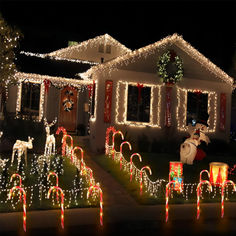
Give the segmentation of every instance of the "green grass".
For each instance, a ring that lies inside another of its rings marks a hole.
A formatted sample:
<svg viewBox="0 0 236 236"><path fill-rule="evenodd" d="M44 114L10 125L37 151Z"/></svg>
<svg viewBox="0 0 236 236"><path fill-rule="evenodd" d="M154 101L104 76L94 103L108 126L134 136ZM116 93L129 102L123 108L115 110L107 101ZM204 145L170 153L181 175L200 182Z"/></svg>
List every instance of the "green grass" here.
<svg viewBox="0 0 236 236"><path fill-rule="evenodd" d="M58 203L56 200L56 195L50 197L50 199L47 198L47 193L50 187L56 184L56 179L53 175L48 182L47 180L48 170L46 166L39 168L37 164L38 155L28 155L27 167L23 165L20 168L18 173L22 176L22 183L23 187L26 191L27 199L27 211L34 210L44 210L60 208L60 196ZM98 202L96 198L89 201L87 199L88 182L84 177L80 175L76 167L71 163L69 158L65 158L60 156L51 156L51 162L50 171L53 171L57 173L59 178L59 186L65 193L65 208L86 207L98 206ZM14 182L18 184L19 182L17 177L16 181L10 182L11 175L17 172L17 163L16 159L13 166L10 165L10 160L8 160L6 171L0 171L0 212L22 211L22 203L18 201L18 195L14 197L12 203L10 200L6 200L10 189L14 186ZM5 155L2 159L11 159L9 155ZM43 189L41 193L40 188L41 185Z"/></svg>
<svg viewBox="0 0 236 236"><path fill-rule="evenodd" d="M142 157L142 162L139 162L138 158L134 158L133 162L139 170L146 165L150 166L152 173L152 175L148 177L153 181L160 179L164 179L167 181L162 184L161 188L160 195L155 197L149 194L144 192L142 196L140 196L140 191L139 184L136 180L130 183L129 178L129 173L120 170L119 163L115 163L112 159L104 155L100 155L93 157L94 162L95 161L115 178L119 182L125 187L131 196L132 196L141 204L161 204L165 203L165 184L167 183L169 174L169 161L179 161L179 158L177 154L155 153L140 153ZM193 184L199 182L199 175L201 170L205 169L209 171L209 163L217 161L218 162L226 162L231 168L235 163L235 157L227 155L228 156L220 155L211 156L207 156L204 160L200 161L194 161L193 165L188 165L184 164L183 169L184 184ZM196 202L196 187L194 184L193 189L194 191L189 196L188 201L180 194L174 191L173 194L174 197L170 201L174 203L191 203ZM204 198L203 202L220 202L220 192L217 187L216 197L212 198L213 192L211 195L205 192L207 186L203 186L203 194ZM236 193L232 194L231 190L232 188L230 185L229 190L229 194L226 196L232 201L236 201ZM235 175L229 175L228 179L236 181ZM124 154L125 158L129 162L129 155ZM202 178L207 180L208 178L204 173Z"/></svg>

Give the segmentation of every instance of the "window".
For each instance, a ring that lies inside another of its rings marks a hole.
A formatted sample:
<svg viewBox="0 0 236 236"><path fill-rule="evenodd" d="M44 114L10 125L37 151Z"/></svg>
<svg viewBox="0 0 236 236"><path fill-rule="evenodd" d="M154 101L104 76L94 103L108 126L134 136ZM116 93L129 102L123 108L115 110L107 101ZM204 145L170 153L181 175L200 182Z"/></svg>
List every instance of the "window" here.
<svg viewBox="0 0 236 236"><path fill-rule="evenodd" d="M204 112L208 113L208 95L207 93L203 93L196 91L198 92L188 92L187 97L187 121L186 119L187 124L186 125L190 124L188 123L194 124L199 117L200 117L200 113Z"/></svg>
<svg viewBox="0 0 236 236"><path fill-rule="evenodd" d="M38 116L39 114L40 93L40 84L26 83L22 83L22 87L21 102L21 113L25 115L33 114Z"/></svg>
<svg viewBox="0 0 236 236"><path fill-rule="evenodd" d="M104 53L104 44L100 44L98 50L98 52L103 53Z"/></svg>
<svg viewBox="0 0 236 236"><path fill-rule="evenodd" d="M109 54L111 53L111 45L106 45L106 53Z"/></svg>
<svg viewBox="0 0 236 236"><path fill-rule="evenodd" d="M147 122L151 121L150 120L150 100L151 88L149 87L138 88L137 86L129 85L128 88L128 96L127 115L127 121Z"/></svg>

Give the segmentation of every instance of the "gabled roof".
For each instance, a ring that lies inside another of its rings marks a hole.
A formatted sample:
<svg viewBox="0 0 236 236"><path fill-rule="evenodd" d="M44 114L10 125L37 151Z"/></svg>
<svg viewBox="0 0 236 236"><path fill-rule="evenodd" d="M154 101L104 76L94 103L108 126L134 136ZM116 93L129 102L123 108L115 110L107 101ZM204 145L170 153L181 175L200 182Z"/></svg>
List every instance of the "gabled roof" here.
<svg viewBox="0 0 236 236"><path fill-rule="evenodd" d="M69 56L72 51L82 51L90 44L98 45L102 42L109 42L109 44L113 45L120 48L122 54L125 54L131 52L131 50L126 47L118 41L114 39L114 38L107 34L103 34L105 35L98 36L94 38L84 41L76 45L74 45L64 48L57 50L47 54L48 56L55 57L59 57L64 58L62 57L68 58L68 54Z"/></svg>
<svg viewBox="0 0 236 236"><path fill-rule="evenodd" d="M78 78L77 74L79 73L86 72L91 66L91 64L80 62L75 62L63 60L54 60L48 57L42 57L30 56L30 57L22 53L17 56L17 60L16 62L18 70L22 72L43 75L55 76L73 78Z"/></svg>
<svg viewBox="0 0 236 236"><path fill-rule="evenodd" d="M158 48L162 48L169 45L176 45L187 54L196 61L201 64L201 66L205 68L223 81L227 83L233 87L233 78L228 75L221 69L214 64L207 58L197 50L193 47L180 36L178 34L174 34L161 40L149 45L133 51L124 55L118 57L110 61L92 67L86 72L82 75L85 76L90 77L90 75L98 71L103 71L101 70L107 69L111 71L119 66L127 65L135 61L136 58L146 57L151 54L154 54Z"/></svg>

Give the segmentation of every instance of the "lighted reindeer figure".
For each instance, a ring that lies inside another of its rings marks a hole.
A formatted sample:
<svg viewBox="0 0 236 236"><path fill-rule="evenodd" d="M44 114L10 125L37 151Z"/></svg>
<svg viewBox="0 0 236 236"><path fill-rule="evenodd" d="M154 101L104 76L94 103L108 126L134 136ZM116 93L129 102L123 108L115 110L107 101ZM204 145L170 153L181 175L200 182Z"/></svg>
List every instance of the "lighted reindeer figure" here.
<svg viewBox="0 0 236 236"><path fill-rule="evenodd" d="M49 156L53 154L55 154L55 138L53 134L50 135L50 127L52 127L57 122L57 118L55 118L55 120L51 123L49 125L46 118L44 118L44 124L46 132L46 141L44 154L45 156Z"/></svg>
<svg viewBox="0 0 236 236"><path fill-rule="evenodd" d="M23 153L25 156L25 162L27 167L27 149L31 149L33 148L33 144L32 143L34 139L35 138L28 137L28 142L19 140L16 140L16 141L13 147L12 157L11 164L13 164L14 160L15 153L17 152L17 156L18 164L17 169L18 171L19 167Z"/></svg>

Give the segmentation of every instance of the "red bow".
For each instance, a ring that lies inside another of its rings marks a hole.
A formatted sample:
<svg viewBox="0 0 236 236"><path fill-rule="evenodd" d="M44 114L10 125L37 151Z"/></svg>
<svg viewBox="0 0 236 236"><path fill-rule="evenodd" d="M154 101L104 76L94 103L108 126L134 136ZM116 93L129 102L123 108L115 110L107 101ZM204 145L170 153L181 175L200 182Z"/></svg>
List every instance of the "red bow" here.
<svg viewBox="0 0 236 236"><path fill-rule="evenodd" d="M141 97L141 89L143 88L143 84L141 84L137 83L138 91L138 103L140 103Z"/></svg>
<svg viewBox="0 0 236 236"><path fill-rule="evenodd" d="M46 95L48 93L49 89L51 83L50 80L45 79L44 82L45 89Z"/></svg>

